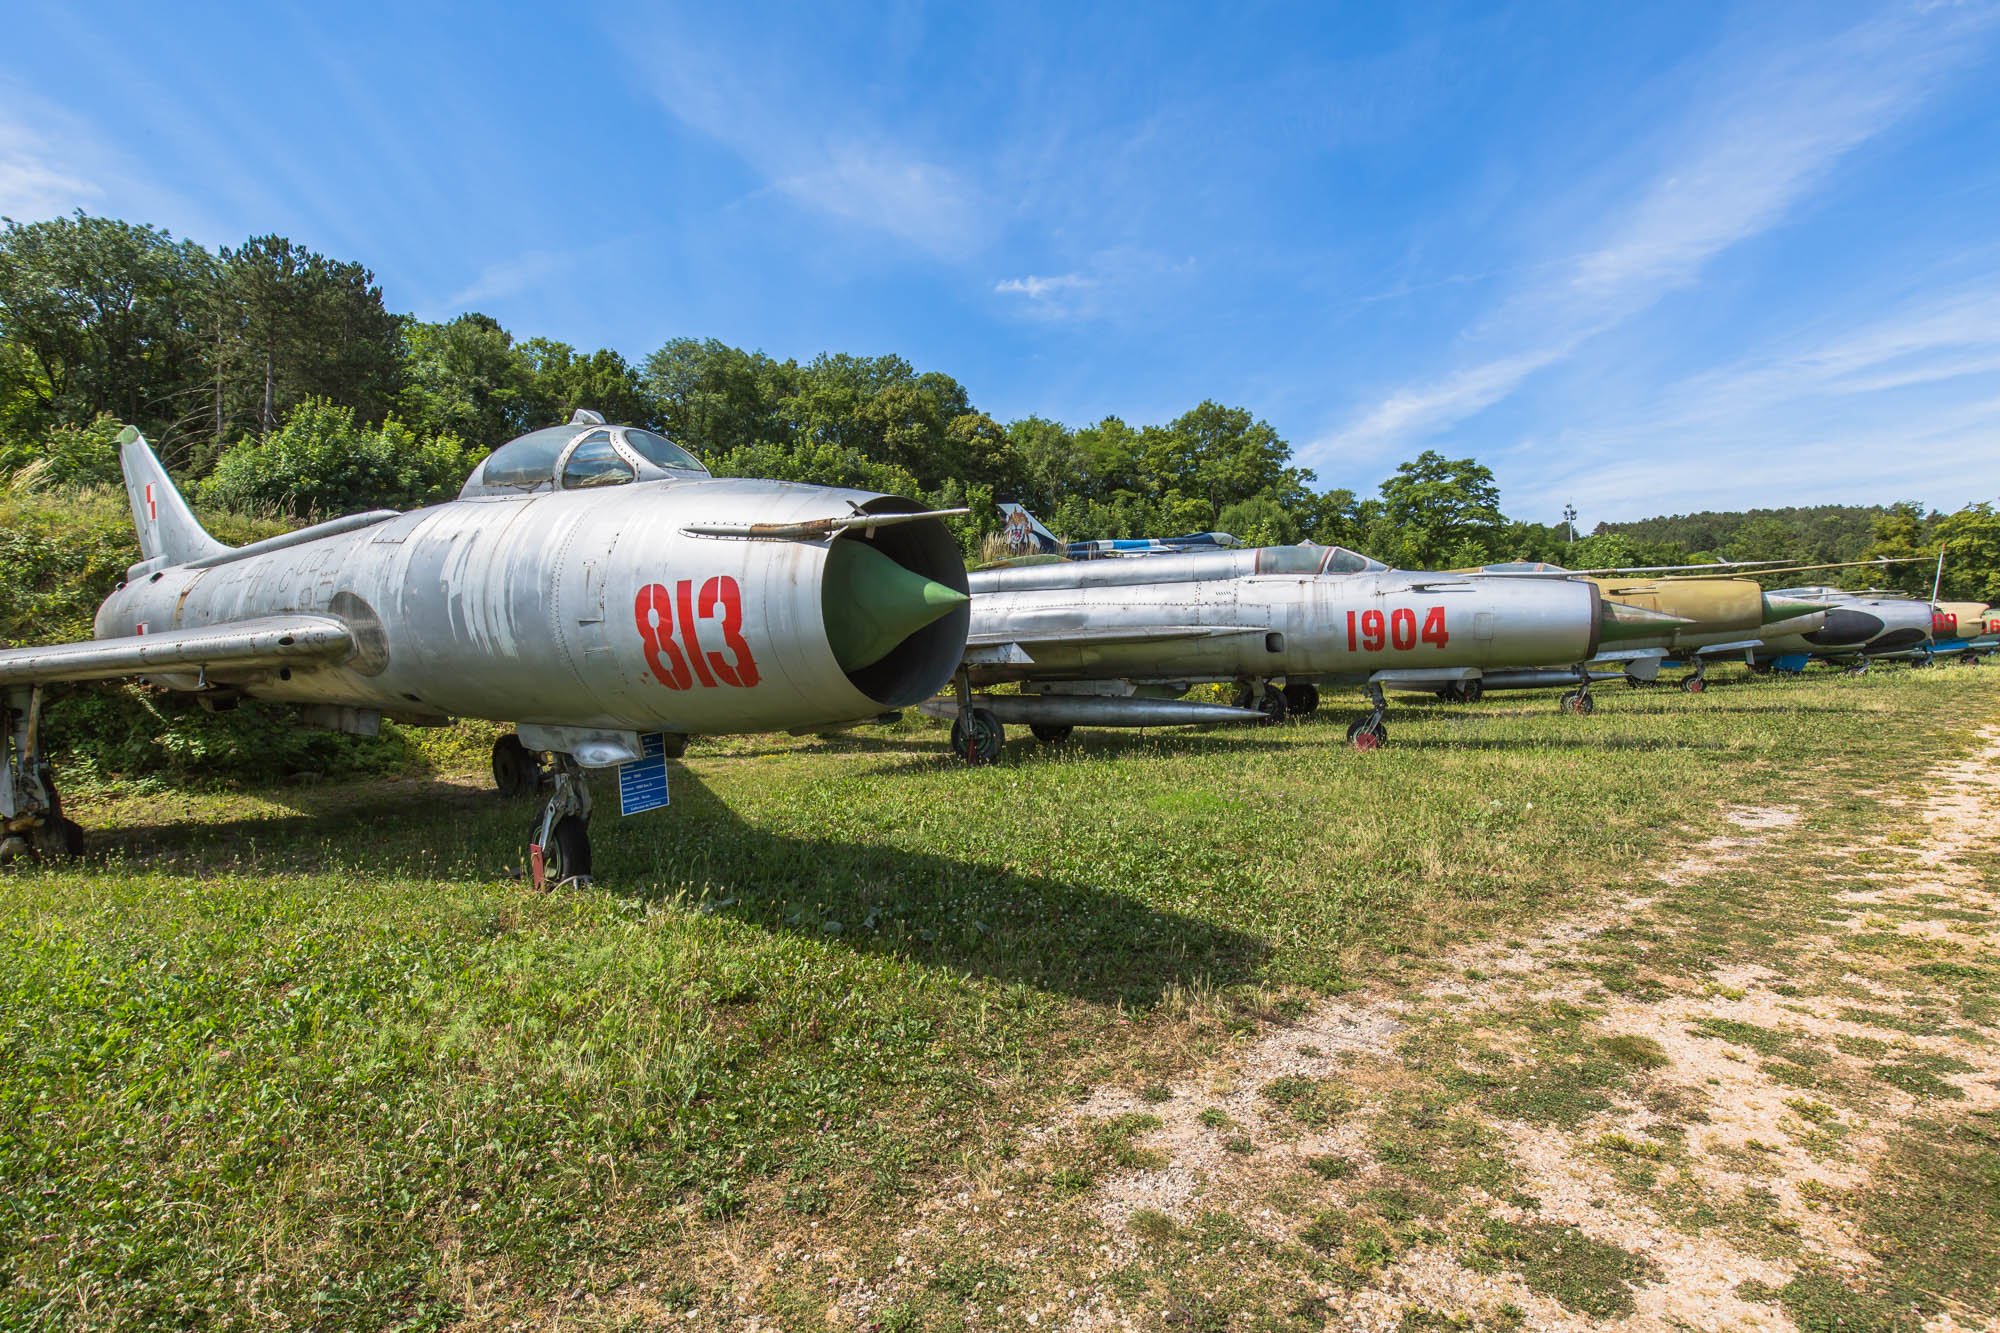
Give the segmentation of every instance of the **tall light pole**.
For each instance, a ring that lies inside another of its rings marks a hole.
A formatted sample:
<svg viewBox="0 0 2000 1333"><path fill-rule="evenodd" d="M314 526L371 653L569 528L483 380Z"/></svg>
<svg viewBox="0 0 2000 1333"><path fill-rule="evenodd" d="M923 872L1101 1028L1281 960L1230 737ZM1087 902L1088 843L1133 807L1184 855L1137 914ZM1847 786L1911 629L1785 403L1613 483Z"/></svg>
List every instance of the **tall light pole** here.
<svg viewBox="0 0 2000 1333"><path fill-rule="evenodd" d="M1573 544L1576 540L1576 534L1575 521L1577 517L1577 511L1573 503L1566 505L1563 511L1563 517L1569 532L1569 541Z"/></svg>

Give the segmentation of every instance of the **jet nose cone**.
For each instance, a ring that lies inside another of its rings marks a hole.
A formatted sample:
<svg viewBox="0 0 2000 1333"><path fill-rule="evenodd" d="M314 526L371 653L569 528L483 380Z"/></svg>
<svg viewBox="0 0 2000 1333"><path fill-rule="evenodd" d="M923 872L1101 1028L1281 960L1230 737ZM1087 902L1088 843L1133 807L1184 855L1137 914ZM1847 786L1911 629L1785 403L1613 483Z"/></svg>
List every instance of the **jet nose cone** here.
<svg viewBox="0 0 2000 1333"><path fill-rule="evenodd" d="M842 670L850 673L874 664L892 652L904 639L970 601L969 596L907 568L865 543L843 538L834 542L826 561L822 602L828 641Z"/></svg>
<svg viewBox="0 0 2000 1333"><path fill-rule="evenodd" d="M1683 617L1648 610L1622 603L1599 599L1599 643L1609 643L1668 635L1677 627L1691 623Z"/></svg>
<svg viewBox="0 0 2000 1333"><path fill-rule="evenodd" d="M1886 628L1885 623L1876 615L1848 607L1833 607L1828 610L1826 621L1821 629L1805 636L1807 641L1818 646L1831 646L1861 644L1872 640Z"/></svg>
<svg viewBox="0 0 2000 1333"><path fill-rule="evenodd" d="M1822 612L1828 610L1824 604L1765 594L1763 598L1763 619L1767 624Z"/></svg>

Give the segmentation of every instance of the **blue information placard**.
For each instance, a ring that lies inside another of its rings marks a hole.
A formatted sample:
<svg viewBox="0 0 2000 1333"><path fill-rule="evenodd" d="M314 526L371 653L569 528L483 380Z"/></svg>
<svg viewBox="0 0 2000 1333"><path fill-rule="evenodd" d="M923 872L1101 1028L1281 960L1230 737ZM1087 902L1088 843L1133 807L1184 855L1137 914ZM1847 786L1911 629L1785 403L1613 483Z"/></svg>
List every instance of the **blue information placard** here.
<svg viewBox="0 0 2000 1333"><path fill-rule="evenodd" d="M626 816L667 806L669 802L668 783L664 736L658 732L641 735L642 758L619 766L618 779L621 814Z"/></svg>

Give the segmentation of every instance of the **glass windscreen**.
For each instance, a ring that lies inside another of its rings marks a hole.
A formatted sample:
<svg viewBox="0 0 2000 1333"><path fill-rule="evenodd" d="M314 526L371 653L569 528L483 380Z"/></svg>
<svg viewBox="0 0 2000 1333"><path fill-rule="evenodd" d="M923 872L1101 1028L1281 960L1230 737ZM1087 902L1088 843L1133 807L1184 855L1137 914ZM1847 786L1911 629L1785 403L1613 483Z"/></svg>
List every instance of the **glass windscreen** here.
<svg viewBox="0 0 2000 1333"><path fill-rule="evenodd" d="M555 461L562 450L578 433L575 426L562 426L535 431L503 445L486 459L481 476L482 483L487 486L531 488L552 481Z"/></svg>
<svg viewBox="0 0 2000 1333"><path fill-rule="evenodd" d="M609 432L599 430L585 437L570 454L563 471L562 483L565 488L583 488L624 484L633 480L636 474L632 466L620 456L613 445Z"/></svg>
<svg viewBox="0 0 2000 1333"><path fill-rule="evenodd" d="M1321 572L1329 574L1347 574L1386 570L1387 566L1382 563L1347 548L1335 546L1327 548Z"/></svg>
<svg viewBox="0 0 2000 1333"><path fill-rule="evenodd" d="M1321 560L1320 548L1303 546L1261 547L1257 550L1256 572L1262 574L1310 574L1318 572Z"/></svg>
<svg viewBox="0 0 2000 1333"><path fill-rule="evenodd" d="M664 437L654 432L637 428L626 428L623 433L625 443L647 461L660 468L706 471L702 464L690 454Z"/></svg>

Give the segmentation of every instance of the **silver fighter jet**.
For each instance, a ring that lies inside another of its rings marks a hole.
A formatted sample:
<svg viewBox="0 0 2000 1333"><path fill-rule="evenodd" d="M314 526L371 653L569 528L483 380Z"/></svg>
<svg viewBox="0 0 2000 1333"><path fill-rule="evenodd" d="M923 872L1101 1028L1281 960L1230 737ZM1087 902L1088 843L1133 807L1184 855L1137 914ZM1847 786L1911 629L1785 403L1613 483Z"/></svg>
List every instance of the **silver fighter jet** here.
<svg viewBox="0 0 2000 1333"><path fill-rule="evenodd" d="M1357 749L1376 749L1386 738L1384 685L1436 688L1498 668L1587 661L1609 642L1660 633L1682 622L1675 617L1605 601L1589 583L1565 579L1400 571L1343 548L1302 545L981 570L972 574L973 625L955 695L922 706L932 716L953 717L952 749L970 763L991 762L1000 752L1005 722L1026 723L1041 741L1060 741L1075 726L1146 726L1282 718L1315 710L1322 685L1360 685L1372 710L1347 730ZM1180 699L1193 684L1236 683L1237 708ZM975 688L1019 682L1020 694L973 694Z"/></svg>
<svg viewBox="0 0 2000 1333"><path fill-rule="evenodd" d="M529 861L538 879L588 875L590 794L583 770L654 763L651 805L664 803L664 759L694 734L837 726L910 706L936 693L959 664L970 618L963 561L940 516L894 496L762 480L718 479L664 437L581 412L567 425L526 434L488 456L454 501L406 513L376 510L230 549L204 532L135 428L121 435L121 460L143 557L100 607L93 641L0 652L0 855L79 852L82 832L65 817L38 731L45 683L133 676L221 704L243 697L297 704L308 723L371 734L384 716L426 723L467 716L517 724L495 748L495 775L504 790L535 791L547 755L553 790L530 835Z"/></svg>

